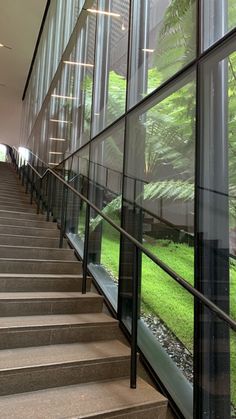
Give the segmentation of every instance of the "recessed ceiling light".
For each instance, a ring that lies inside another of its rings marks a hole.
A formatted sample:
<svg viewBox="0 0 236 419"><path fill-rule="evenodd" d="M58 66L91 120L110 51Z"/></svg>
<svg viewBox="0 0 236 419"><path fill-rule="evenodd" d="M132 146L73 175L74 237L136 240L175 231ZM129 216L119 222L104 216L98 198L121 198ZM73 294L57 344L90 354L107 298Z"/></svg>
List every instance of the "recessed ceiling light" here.
<svg viewBox="0 0 236 419"><path fill-rule="evenodd" d="M72 122L63 120L51 119L49 120L52 122L61 123L68 124L72 124Z"/></svg>
<svg viewBox="0 0 236 419"><path fill-rule="evenodd" d="M62 61L66 64L75 65L87 67L94 67L94 65L92 64L79 62L67 61Z"/></svg>
<svg viewBox="0 0 236 419"><path fill-rule="evenodd" d="M145 52L153 53L154 51L154 49L143 48L142 51Z"/></svg>
<svg viewBox="0 0 236 419"><path fill-rule="evenodd" d="M92 9L87 9L88 12L92 13L101 14L109 16L111 16L119 18L120 16L120 14L112 12L102 11L104 10Z"/></svg>
<svg viewBox="0 0 236 419"><path fill-rule="evenodd" d="M57 98L61 98L65 99L76 100L77 98L78 97L67 96L55 94L53 94L50 96Z"/></svg>
<svg viewBox="0 0 236 419"><path fill-rule="evenodd" d="M4 44L0 43L0 48L3 48L12 49L12 48Z"/></svg>
<svg viewBox="0 0 236 419"><path fill-rule="evenodd" d="M58 155L64 154L61 152L51 152L53 151L49 152L49 154Z"/></svg>
<svg viewBox="0 0 236 419"><path fill-rule="evenodd" d="M57 166L58 164L59 163L48 162L49 165L52 165Z"/></svg>

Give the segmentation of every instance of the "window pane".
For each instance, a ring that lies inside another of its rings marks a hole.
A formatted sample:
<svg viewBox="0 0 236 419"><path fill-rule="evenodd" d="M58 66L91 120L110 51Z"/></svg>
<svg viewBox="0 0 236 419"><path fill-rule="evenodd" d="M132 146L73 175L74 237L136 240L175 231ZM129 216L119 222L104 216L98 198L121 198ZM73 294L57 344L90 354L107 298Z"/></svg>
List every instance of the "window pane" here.
<svg viewBox="0 0 236 419"><path fill-rule="evenodd" d="M135 111L128 119L128 137L126 141L126 158L125 169L124 202L128 212L134 208L140 218L139 223L140 239L146 247L172 267L175 271L193 283L193 247L194 213L195 121L195 87L194 74L183 81L170 92L161 98L158 103L154 101L143 110ZM126 228L130 229L128 223ZM134 230L132 234L137 235Z"/></svg>
<svg viewBox="0 0 236 419"><path fill-rule="evenodd" d="M98 10L110 12L114 15L99 14L97 18L96 51L95 64L96 62L95 75L95 85L93 111L93 135L95 135L118 118L125 112L126 94L127 58L128 40L129 0L98 0Z"/></svg>
<svg viewBox="0 0 236 419"><path fill-rule="evenodd" d="M228 32L236 26L236 4L235 0L204 0L203 2L203 48L206 49L221 38Z"/></svg>
<svg viewBox="0 0 236 419"><path fill-rule="evenodd" d="M99 138L91 144L90 169L90 183L89 196L93 203L113 220L118 225L120 225L123 160L124 134L124 123L123 121L110 130L106 135ZM111 295L116 307L117 303L117 289L119 264L120 242L120 234L108 223L103 221L102 219L95 211L91 210L89 254L90 267L103 289Z"/></svg>
<svg viewBox="0 0 236 419"><path fill-rule="evenodd" d="M132 12L133 21L132 30L131 59L129 95L129 106L131 107L141 100L187 64L195 57L196 51L196 4L195 0L188 1L164 0L148 0L146 1L134 0Z"/></svg>
<svg viewBox="0 0 236 419"><path fill-rule="evenodd" d="M236 279L236 243L235 239L236 225L236 214L235 210L236 198L236 171L235 157L236 153L236 127L235 122L236 88L235 78L236 66L236 52L231 53L227 58L219 59L228 52L224 50L217 56L213 57L205 62L202 68L202 79L204 90L201 106L202 111L201 138L201 155L205 157L202 161L202 170L199 194L200 194L200 227L205 253L206 263L212 263L210 270L214 276L214 283L207 287L208 298L209 297L236 320L236 305L235 301ZM201 276L205 284L211 279L206 280L207 272L203 269ZM231 50L235 48L232 43ZM219 263L215 263L217 258Z"/></svg>

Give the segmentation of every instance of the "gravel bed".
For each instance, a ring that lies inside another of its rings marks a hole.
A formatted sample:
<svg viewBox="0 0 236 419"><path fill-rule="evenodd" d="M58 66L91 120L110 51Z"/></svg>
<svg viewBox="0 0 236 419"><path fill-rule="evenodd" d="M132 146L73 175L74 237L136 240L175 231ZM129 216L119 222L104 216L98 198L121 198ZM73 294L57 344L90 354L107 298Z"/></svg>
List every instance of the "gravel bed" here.
<svg viewBox="0 0 236 419"><path fill-rule="evenodd" d="M175 363L182 372L189 382L193 384L193 358L191 353L167 327L159 318L155 316L150 314L146 314L142 313L141 316L142 319L151 331L158 341ZM231 404L231 419L236 419L236 407Z"/></svg>
<svg viewBox="0 0 236 419"><path fill-rule="evenodd" d="M193 383L193 358L190 352L176 337L159 318L150 314L144 314L142 313L141 317L158 341L175 363L182 372L189 382Z"/></svg>

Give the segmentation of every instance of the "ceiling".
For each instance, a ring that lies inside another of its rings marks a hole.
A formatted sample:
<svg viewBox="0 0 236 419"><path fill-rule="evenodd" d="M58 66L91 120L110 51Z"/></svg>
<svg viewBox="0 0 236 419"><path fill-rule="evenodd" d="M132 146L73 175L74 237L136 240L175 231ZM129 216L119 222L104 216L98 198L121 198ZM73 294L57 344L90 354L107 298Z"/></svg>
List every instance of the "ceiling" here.
<svg viewBox="0 0 236 419"><path fill-rule="evenodd" d="M15 145L19 144L20 132L20 124L22 104L21 100L32 58L40 27L47 1L43 0L0 0L0 43L11 47L11 49L4 48L0 48L0 143Z"/></svg>

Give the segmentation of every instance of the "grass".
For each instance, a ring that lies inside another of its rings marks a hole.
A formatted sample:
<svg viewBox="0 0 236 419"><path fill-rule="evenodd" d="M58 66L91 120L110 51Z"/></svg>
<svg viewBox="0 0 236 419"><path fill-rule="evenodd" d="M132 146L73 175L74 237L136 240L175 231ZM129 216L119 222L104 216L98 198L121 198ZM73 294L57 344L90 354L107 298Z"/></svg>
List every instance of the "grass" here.
<svg viewBox="0 0 236 419"><path fill-rule="evenodd" d="M194 318L193 307L193 297L164 272L145 256L142 257L142 309L145 314L151 313L161 318L184 345L193 353L193 322ZM151 243L145 243L146 247L162 260L176 272L193 285L194 281L194 249L185 244L177 244L167 240L162 240L154 241L153 239ZM102 251L101 262L114 278L118 278L119 254L119 234L107 225L103 226ZM231 389L232 399L236 405L236 334L231 332ZM231 317L236 318L236 303L235 299L236 291L236 264L232 262L230 268Z"/></svg>

